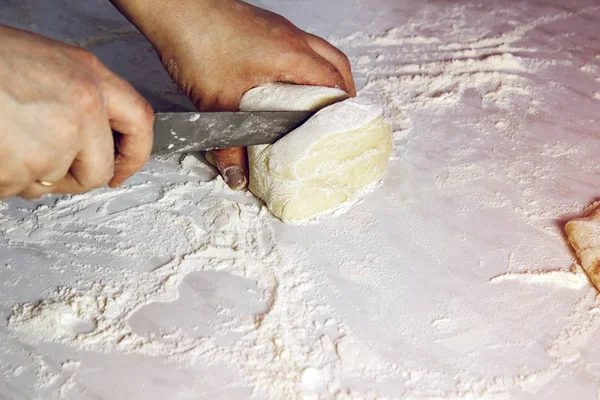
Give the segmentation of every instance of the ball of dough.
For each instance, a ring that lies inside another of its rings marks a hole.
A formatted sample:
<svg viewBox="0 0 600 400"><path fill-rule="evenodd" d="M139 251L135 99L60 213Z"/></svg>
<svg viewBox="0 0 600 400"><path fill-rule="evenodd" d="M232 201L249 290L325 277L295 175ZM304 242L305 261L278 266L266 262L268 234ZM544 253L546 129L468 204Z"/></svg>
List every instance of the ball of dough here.
<svg viewBox="0 0 600 400"><path fill-rule="evenodd" d="M336 209L345 203L355 200L365 188L381 179L393 147L392 128L382 117L380 108L355 99L348 99L346 92L330 88L281 84L273 84L249 90L242 98L240 109L246 111L290 111L322 109L304 124L272 145L255 146L248 148L250 175L249 190L265 202L270 211L284 222L301 222Z"/></svg>

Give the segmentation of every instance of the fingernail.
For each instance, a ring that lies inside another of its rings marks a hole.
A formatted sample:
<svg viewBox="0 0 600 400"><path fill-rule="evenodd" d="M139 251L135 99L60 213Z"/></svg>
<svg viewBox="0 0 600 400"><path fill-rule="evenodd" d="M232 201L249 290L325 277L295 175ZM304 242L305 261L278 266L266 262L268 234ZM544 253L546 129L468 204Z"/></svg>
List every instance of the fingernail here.
<svg viewBox="0 0 600 400"><path fill-rule="evenodd" d="M211 152L209 151L205 153L205 158L208 163L214 167L218 166L217 165L214 154Z"/></svg>
<svg viewBox="0 0 600 400"><path fill-rule="evenodd" d="M224 171L223 176L224 180L231 189L236 190L243 190L246 186L246 179L244 174L241 168L237 167L229 167Z"/></svg>

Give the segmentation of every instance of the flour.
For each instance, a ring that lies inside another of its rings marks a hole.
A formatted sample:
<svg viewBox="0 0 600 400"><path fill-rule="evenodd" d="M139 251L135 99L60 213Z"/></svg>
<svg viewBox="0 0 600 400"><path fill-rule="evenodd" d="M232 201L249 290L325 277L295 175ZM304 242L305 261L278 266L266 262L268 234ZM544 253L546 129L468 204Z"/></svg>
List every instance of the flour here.
<svg viewBox="0 0 600 400"><path fill-rule="evenodd" d="M520 273L507 273L496 276L489 280L490 283L499 283L509 281L514 281L526 284L544 284L576 290L580 290L589 286L589 281L584 273L575 274L568 271L527 271Z"/></svg>
<svg viewBox="0 0 600 400"><path fill-rule="evenodd" d="M584 274L567 270L572 258L561 233L564 223L592 200L598 179L596 124L594 102L598 76L597 57L578 58L583 45L565 42L559 31L596 20L597 6L575 11L548 5L533 13L528 2L488 5L468 3L438 7L426 3L400 25L391 13L389 29L329 38L350 55L361 96L382 104L386 118L394 124L395 151L389 173L370 198L336 220L324 219L320 224L283 229L252 196L231 192L213 170L192 157L156 159L124 188L50 200L32 210L15 201L0 204L0 245L5 256L0 262L4 287L19 288L19 301L1 294L8 319L7 331L23 345L26 360L20 368L2 360L3 379L11 385L30 374L36 382L31 391L40 399L82 399L82 373L92 367L76 359L58 363L42 353L48 344L109 356L140 355L178 367L226 365L231 386L250 387L255 398L290 399L458 399L567 398L574 387L582 387L579 398L596 398L600 381L593 342L600 328L599 300ZM144 318L156 304L174 304L183 297L187 278L210 271L247 282L247 288L235 294L256 308L244 313L220 301L190 329L178 323L154 329ZM40 283L39 295L28 294L40 271L50 271L55 280ZM89 46L109 40L103 35L81 43ZM116 30L114 38L129 38L129 30ZM1 343L3 355L16 351L6 343ZM297 252L283 245L297 241ZM178 397L180 387L169 393Z"/></svg>
<svg viewBox="0 0 600 400"><path fill-rule="evenodd" d="M318 301L315 291L316 280L283 261L274 246L269 227L260 217L262 208L252 205L242 205L210 194L207 189L221 187L216 192L231 194L220 179L209 183L186 183L164 188L154 188L153 202L124 209L112 209L110 205L135 192L149 189L145 184L120 191L79 195L59 201L52 208L40 207L33 213L40 223L37 229L44 233L36 238L50 248L57 239L50 239L68 223L79 222L80 239L95 238L95 243L71 246L70 257L91 252L107 253L120 258L164 261L149 271L142 269L105 270L103 278L77 289L61 287L44 301L16 306L9 320L9 327L24 341L33 345L46 342L59 343L82 350L116 354L140 354L165 358L179 364L214 363L226 361L238 367L246 382L276 398L292 398L304 393L338 394L344 390L341 373L384 377L394 373L394 367L377 358L341 357L338 352L346 354L349 342L360 352L362 345L354 342L348 328L335 320L333 310ZM217 337L191 337L179 329L160 335L147 335L134 330L128 320L147 304L175 301L184 278L193 271L224 271L256 282L261 291L260 296L267 307L261 314L237 317L224 313L211 323L218 337L233 331L242 336L230 346L220 345ZM325 334L318 329L308 330L317 314L329 315L329 325L335 327L336 337ZM46 385L52 385L56 375L43 374L38 378ZM114 230L113 235L102 238L106 229ZM62 223L50 218L62 215ZM93 209L93 216L81 217ZM155 224L144 227L145 221Z"/></svg>

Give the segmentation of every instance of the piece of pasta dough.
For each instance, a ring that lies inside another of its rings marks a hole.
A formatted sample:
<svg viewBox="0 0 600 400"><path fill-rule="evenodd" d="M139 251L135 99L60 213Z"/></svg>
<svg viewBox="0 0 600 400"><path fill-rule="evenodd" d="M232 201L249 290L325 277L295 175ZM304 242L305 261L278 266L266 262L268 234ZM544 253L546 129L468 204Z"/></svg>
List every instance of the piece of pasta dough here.
<svg viewBox="0 0 600 400"><path fill-rule="evenodd" d="M595 203L590 208L592 209L587 214L580 218L575 219L568 222L565 227L569 241L581 263L582 267L598 290L600 290L600 203Z"/></svg>
<svg viewBox="0 0 600 400"><path fill-rule="evenodd" d="M321 110L304 124L272 145L253 146L248 149L250 176L249 190L265 202L270 211L284 222L301 222L338 208L345 203L356 199L367 186L380 180L385 169L393 147L392 128L382 117L380 108L355 99L348 99L346 92L330 88L281 84L272 84L247 91L241 100L240 109L244 111L286 111Z"/></svg>

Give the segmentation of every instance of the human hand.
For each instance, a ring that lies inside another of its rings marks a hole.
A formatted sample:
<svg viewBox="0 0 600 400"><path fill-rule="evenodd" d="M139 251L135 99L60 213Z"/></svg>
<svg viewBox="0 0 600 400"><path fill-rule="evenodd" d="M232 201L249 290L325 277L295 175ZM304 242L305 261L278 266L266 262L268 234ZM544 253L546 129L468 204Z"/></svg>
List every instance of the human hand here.
<svg viewBox="0 0 600 400"><path fill-rule="evenodd" d="M180 0L176 1L158 0L112 0L115 5L136 25L153 44L171 77L201 111L236 111L243 94L250 89L270 82L283 82L299 84L337 87L354 96L356 91L349 61L343 53L324 40L301 30L281 16L237 0ZM240 189L246 187L248 171L245 148L215 150L212 155L217 166L229 186Z"/></svg>
<svg viewBox="0 0 600 400"><path fill-rule="evenodd" d="M150 154L153 138L153 111L149 104L126 82L112 73L93 55L79 48L24 31L0 25L0 136L0 198L15 196L32 199L51 193L77 193L104 186L118 187L130 176L143 166ZM111 128L120 133L115 142Z"/></svg>

